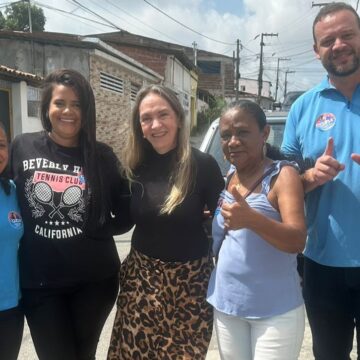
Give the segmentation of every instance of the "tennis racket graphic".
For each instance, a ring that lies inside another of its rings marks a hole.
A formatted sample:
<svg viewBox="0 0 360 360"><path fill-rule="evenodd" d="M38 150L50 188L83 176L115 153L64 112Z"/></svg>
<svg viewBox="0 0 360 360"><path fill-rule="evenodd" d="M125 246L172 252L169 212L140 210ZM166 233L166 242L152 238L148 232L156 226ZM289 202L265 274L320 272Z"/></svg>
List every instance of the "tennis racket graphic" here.
<svg viewBox="0 0 360 360"><path fill-rule="evenodd" d="M60 210L65 207L70 207L75 205L80 201L82 193L82 191L80 187L74 185L69 187L63 192L61 196L61 200L58 206L53 206L53 210L49 215L50 218L54 218L52 217L56 214L58 214L62 220L64 217L61 212Z"/></svg>
<svg viewBox="0 0 360 360"><path fill-rule="evenodd" d="M50 186L45 182L37 182L34 187L34 191L36 199L43 204L49 205L54 209L52 210L56 209L53 200L54 193ZM61 218L63 219L63 217L61 214Z"/></svg>

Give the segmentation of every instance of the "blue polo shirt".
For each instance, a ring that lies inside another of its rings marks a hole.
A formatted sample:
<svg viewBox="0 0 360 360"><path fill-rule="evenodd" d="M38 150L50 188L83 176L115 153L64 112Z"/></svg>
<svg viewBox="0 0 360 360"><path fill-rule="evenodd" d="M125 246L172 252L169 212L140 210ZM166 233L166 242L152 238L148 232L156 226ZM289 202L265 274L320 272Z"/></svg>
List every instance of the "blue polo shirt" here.
<svg viewBox="0 0 360 360"><path fill-rule="evenodd" d="M20 295L19 286L18 253L19 242L23 234L23 224L17 201L15 186L13 182L11 182L11 192L9 196L5 194L1 185L0 188L0 271L0 311L9 309L17 306Z"/></svg>
<svg viewBox="0 0 360 360"><path fill-rule="evenodd" d="M311 259L323 265L339 267L360 267L360 233L357 225L360 219L360 165L350 159L351 153L360 153L360 88L358 84L351 101L350 101L331 85L327 76L320 84L303 95L294 103L290 111L286 124L282 148L283 152L308 158L316 159L323 154L329 137L334 137L334 156L337 160L345 165L345 170L341 172L332 180L310 192L306 197L306 211L308 231L308 237L304 254Z"/></svg>

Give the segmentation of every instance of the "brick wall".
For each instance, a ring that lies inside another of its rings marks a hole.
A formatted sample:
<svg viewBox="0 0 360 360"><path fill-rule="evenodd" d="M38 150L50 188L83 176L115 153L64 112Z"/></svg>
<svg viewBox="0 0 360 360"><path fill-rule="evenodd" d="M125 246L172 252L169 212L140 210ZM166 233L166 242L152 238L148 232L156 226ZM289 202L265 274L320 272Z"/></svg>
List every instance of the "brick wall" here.
<svg viewBox="0 0 360 360"><path fill-rule="evenodd" d="M135 47L111 43L111 47L112 46L127 55L141 63L163 76L165 75L165 71L167 62L168 55L160 52L156 50L146 49L139 47Z"/></svg>
<svg viewBox="0 0 360 360"><path fill-rule="evenodd" d="M98 140L106 143L112 147L117 155L119 156L122 149L127 139L127 132L129 127L129 123L131 115L131 102L130 95L131 83L135 83L141 87L147 80L139 74L121 66L121 65L95 55L90 56L90 81L93 88L96 102L97 122L97 136ZM101 88L100 83L100 72L104 72L107 74L120 78L124 81L123 94L119 94L110 90Z"/></svg>

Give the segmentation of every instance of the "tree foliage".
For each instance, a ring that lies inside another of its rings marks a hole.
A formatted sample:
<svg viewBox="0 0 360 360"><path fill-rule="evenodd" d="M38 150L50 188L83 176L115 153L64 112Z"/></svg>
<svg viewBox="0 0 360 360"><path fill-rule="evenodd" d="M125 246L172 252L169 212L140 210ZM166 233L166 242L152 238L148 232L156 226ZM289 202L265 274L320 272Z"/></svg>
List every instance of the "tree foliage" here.
<svg viewBox="0 0 360 360"><path fill-rule="evenodd" d="M205 110L200 113L198 113L198 122L202 123L207 126L214 120L220 116L223 110L226 106L226 101L221 97L213 97L215 98L210 98L209 105L209 107Z"/></svg>
<svg viewBox="0 0 360 360"><path fill-rule="evenodd" d="M29 23L28 2L18 2L8 5L5 9L5 17L0 12L0 29L8 30L29 31L30 28ZM46 19L44 15L43 10L35 5L30 5L31 13L32 31L44 31Z"/></svg>
<svg viewBox="0 0 360 360"><path fill-rule="evenodd" d="M2 13L1 12L0 10L0 29L4 28L5 20L5 19Z"/></svg>

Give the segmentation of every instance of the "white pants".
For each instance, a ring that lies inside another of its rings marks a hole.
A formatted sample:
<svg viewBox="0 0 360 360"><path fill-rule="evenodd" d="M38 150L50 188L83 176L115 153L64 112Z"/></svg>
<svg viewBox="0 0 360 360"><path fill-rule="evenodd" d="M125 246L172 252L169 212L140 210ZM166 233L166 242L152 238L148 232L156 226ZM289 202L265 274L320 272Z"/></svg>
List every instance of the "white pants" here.
<svg viewBox="0 0 360 360"><path fill-rule="evenodd" d="M215 308L214 319L217 336L220 355L222 360L294 360L298 359L304 335L305 323L305 314L304 305L301 306L284 314L268 318L256 319L247 319L229 315L219 312Z"/></svg>

